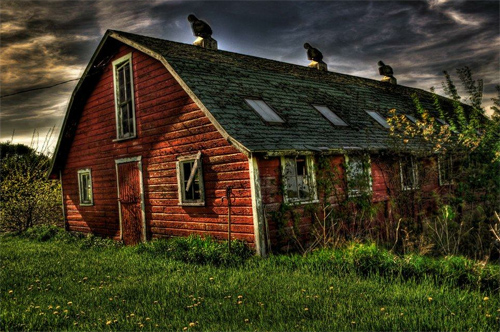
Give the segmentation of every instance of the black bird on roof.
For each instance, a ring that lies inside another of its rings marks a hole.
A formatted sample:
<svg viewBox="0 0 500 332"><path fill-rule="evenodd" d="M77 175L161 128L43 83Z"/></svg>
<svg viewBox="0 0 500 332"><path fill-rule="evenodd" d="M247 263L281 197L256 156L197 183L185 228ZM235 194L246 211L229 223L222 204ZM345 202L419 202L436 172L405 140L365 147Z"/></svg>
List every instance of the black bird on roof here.
<svg viewBox="0 0 500 332"><path fill-rule="evenodd" d="M379 74L384 76L393 77L393 69L389 65L385 65L384 62L380 61L378 62L379 70Z"/></svg>
<svg viewBox="0 0 500 332"><path fill-rule="evenodd" d="M205 38L210 38L212 34L212 30L210 26L205 22L201 20L198 19L195 15L191 14L190 14L187 19L191 24L194 36Z"/></svg>
<svg viewBox="0 0 500 332"><path fill-rule="evenodd" d="M317 49L313 47L308 43L305 43L304 46L305 49L307 49L307 56L309 60L312 60L318 62L322 62L323 58L323 56L321 52Z"/></svg>

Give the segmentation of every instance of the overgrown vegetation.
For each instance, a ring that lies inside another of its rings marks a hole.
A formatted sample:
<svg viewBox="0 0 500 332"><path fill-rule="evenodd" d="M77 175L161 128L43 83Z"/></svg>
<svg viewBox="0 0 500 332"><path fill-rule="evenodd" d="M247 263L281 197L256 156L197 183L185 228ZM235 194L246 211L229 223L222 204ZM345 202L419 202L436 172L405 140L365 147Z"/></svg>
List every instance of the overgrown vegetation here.
<svg viewBox="0 0 500 332"><path fill-rule="evenodd" d="M280 210L271 215L271 219L280 226L281 242L286 243L283 234L292 240L298 250L303 253L319 248L343 247L348 241L374 242L395 252L403 254L413 253L437 255L463 255L485 261L499 259L500 245L493 232L500 222L494 217L500 203L500 87L496 87L499 97L494 99L493 116L488 120L482 107L482 82L473 80L470 69L466 67L457 71L464 89L470 95L465 99L461 98L449 74L445 72L444 89L451 101L452 107L443 107L443 98L433 94L433 105L423 106L417 95L413 96L415 112L392 109L388 121L390 128L390 150L368 156L353 150L341 166L328 155L321 155L317 157L316 181L320 198L319 203L299 206L283 204ZM311 236L299 234L297 225L301 218L310 218L312 222ZM376 197L371 185L370 170L377 173L379 183L383 181L386 192L379 191ZM292 219L295 228L289 227ZM349 159L359 160L353 164ZM467 102L469 106L464 106L461 102Z"/></svg>
<svg viewBox="0 0 500 332"><path fill-rule="evenodd" d="M51 158L42 153L38 153L34 148L19 144L12 144L8 143L0 143L1 158L0 163L0 185L1 189L0 204L0 231L23 231L35 225L46 224L62 224L61 198L61 190L59 181L51 181L46 178L50 165Z"/></svg>
<svg viewBox="0 0 500 332"><path fill-rule="evenodd" d="M191 246L188 250L176 242L160 241L137 247L90 246L82 251L79 242L86 241L54 230L34 228L25 238L18 236L3 237L0 242L1 276L0 297L0 329L5 330L215 330L275 330L279 331L368 330L493 330L498 328L500 304L494 282L499 272L498 266L484 265L462 258L435 259L413 255L399 257L373 245L353 244L343 250L322 250L307 255L275 256L265 259L240 257L237 265L215 266L205 258L188 263L175 257L194 256L203 247L212 247L214 242L197 239L185 240ZM178 255L164 253L178 250Z"/></svg>

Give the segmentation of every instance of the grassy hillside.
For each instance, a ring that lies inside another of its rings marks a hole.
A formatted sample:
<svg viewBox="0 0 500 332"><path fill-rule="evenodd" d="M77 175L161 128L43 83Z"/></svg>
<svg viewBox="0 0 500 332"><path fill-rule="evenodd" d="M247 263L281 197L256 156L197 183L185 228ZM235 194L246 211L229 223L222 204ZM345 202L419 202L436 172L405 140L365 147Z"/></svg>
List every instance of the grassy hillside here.
<svg viewBox="0 0 500 332"><path fill-rule="evenodd" d="M41 242L18 237L3 237L0 244L1 286L0 294L1 310L0 330L185 330L189 331L224 330L276 330L280 331L351 330L499 330L500 300L497 289L478 290L478 286L459 287L457 283L440 280L434 276L420 278L416 281L402 276L384 276L369 270L337 270L310 263L315 257L273 257L265 260L251 258L239 264L223 264L218 267L211 264L185 263L165 255L155 254L155 245L148 245L137 248L84 248L76 242L53 241Z"/></svg>

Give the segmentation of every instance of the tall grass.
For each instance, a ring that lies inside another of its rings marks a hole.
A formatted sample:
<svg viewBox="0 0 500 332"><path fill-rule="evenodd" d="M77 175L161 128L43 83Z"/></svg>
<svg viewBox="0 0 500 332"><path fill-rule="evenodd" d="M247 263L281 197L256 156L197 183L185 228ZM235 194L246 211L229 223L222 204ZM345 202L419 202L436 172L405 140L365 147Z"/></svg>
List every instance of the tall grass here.
<svg viewBox="0 0 500 332"><path fill-rule="evenodd" d="M54 236L50 238L33 239L33 235L25 237L2 237L0 245L1 270L0 309L0 329L5 330L235 330L308 330L498 330L500 302L497 289L478 288L477 283L461 283L451 278L437 281L442 277L425 272L429 263L417 257L399 259L411 261L420 277L405 276L401 267L397 274L388 274L382 271L396 270L401 261L389 264L390 253L379 251L373 246L353 245L343 251L320 251L308 256L278 256L262 259L237 255L237 261L229 263L199 257L211 257L219 244L194 238L175 241L171 243L160 241L134 247L115 248L112 244L82 247L79 243L89 240ZM450 260L447 269L440 260L433 263L441 267L443 275L453 275L465 262ZM171 255L172 251L187 252L194 247L195 252L211 253L206 255L179 254Z"/></svg>

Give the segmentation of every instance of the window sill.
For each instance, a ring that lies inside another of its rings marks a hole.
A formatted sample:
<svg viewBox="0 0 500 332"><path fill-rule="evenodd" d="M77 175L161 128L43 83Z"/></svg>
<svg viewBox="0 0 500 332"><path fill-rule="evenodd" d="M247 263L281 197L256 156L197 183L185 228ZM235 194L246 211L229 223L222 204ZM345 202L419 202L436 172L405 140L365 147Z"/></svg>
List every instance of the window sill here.
<svg viewBox="0 0 500 332"><path fill-rule="evenodd" d="M80 203L79 206L86 207L95 205L92 203Z"/></svg>
<svg viewBox="0 0 500 332"><path fill-rule="evenodd" d="M183 203L178 203L178 206L187 206L196 207L205 206L205 202L181 202Z"/></svg>
<svg viewBox="0 0 500 332"><path fill-rule="evenodd" d="M319 203L319 201L318 199L308 200L291 200L287 199L289 200L285 200L285 203L293 205L301 205L312 204Z"/></svg>
<svg viewBox="0 0 500 332"><path fill-rule="evenodd" d="M120 142L129 140L137 138L137 135L135 135L131 137L121 138L117 138L112 140L112 142Z"/></svg>

